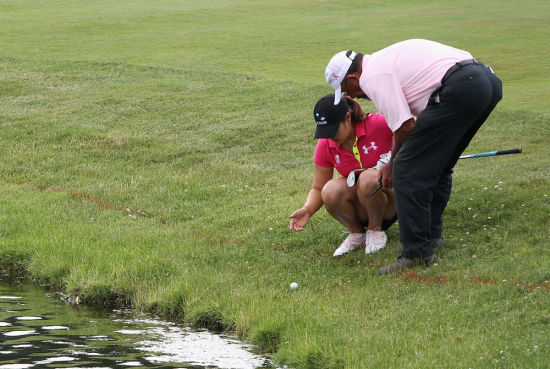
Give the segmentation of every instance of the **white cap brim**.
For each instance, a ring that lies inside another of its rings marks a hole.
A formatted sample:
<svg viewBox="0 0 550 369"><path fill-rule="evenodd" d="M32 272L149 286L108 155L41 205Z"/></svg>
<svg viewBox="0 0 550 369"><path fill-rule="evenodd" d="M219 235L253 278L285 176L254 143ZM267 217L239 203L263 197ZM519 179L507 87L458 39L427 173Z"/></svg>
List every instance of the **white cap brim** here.
<svg viewBox="0 0 550 369"><path fill-rule="evenodd" d="M335 94L334 105L338 105L341 99L342 95L342 91L341 86L337 86L339 87L335 90Z"/></svg>

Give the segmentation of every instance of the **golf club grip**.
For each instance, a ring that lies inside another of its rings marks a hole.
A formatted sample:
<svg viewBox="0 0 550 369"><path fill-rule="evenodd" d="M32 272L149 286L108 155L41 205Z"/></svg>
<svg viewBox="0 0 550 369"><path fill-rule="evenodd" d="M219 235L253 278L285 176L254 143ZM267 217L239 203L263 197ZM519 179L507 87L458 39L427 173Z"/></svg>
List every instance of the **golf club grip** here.
<svg viewBox="0 0 550 369"><path fill-rule="evenodd" d="M516 148L514 149L505 150L497 151L480 153L468 155L460 156L460 159L474 158L492 156L519 153L523 152L521 148Z"/></svg>
<svg viewBox="0 0 550 369"><path fill-rule="evenodd" d="M520 153L522 152L522 148L516 148L514 149L513 149L497 151L496 155L504 155L509 154Z"/></svg>

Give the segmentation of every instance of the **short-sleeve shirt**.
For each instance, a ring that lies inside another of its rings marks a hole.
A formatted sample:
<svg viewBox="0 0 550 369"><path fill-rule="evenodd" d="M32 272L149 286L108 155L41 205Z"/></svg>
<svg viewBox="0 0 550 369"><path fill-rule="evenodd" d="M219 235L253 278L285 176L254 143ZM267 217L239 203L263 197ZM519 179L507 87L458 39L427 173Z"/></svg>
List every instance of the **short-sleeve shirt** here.
<svg viewBox="0 0 550 369"><path fill-rule="evenodd" d="M440 86L443 76L456 62L473 58L469 52L428 40L414 39L394 44L370 55L365 55L363 59L361 76L359 82L361 88L388 122L389 127L394 131L400 128L402 123L420 114L426 107L430 96L436 88Z"/></svg>
<svg viewBox="0 0 550 369"><path fill-rule="evenodd" d="M378 161L383 154L387 154L391 152L393 141L393 133L389 128L384 117L380 114L369 114L365 120L356 124L355 129L357 140L357 145L359 150L362 168L371 168L375 167ZM315 164L321 167L330 168L335 168L342 176L347 177L352 170L360 169L361 166L353 154L343 148L334 141L330 139L319 139L317 145L314 157Z"/></svg>

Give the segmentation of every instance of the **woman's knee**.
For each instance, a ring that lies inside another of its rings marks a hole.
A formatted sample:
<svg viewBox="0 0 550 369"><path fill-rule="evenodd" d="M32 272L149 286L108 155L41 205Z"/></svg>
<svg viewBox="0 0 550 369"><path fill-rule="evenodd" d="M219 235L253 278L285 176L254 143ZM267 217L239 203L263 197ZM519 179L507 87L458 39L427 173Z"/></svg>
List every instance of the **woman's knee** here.
<svg viewBox="0 0 550 369"><path fill-rule="evenodd" d="M329 205L334 204L340 201L347 195L345 186L345 182L340 181L333 179L326 183L321 192L321 197L324 205Z"/></svg>
<svg viewBox="0 0 550 369"><path fill-rule="evenodd" d="M362 192L371 192L378 186L378 182L379 174L377 170L371 169L373 170L367 170L361 173L358 179L357 184L357 191L361 193Z"/></svg>

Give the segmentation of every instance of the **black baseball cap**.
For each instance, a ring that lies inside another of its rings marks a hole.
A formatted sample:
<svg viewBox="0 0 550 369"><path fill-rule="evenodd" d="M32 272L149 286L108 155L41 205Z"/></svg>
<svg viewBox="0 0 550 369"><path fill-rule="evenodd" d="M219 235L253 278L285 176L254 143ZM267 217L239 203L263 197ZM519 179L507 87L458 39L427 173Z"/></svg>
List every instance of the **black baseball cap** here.
<svg viewBox="0 0 550 369"><path fill-rule="evenodd" d="M316 124L315 139L324 138L333 138L336 134L338 130L340 122L343 121L346 114L349 110L348 100L344 98L336 105L334 104L335 96L334 94L328 94L319 99L314 109L314 117Z"/></svg>

